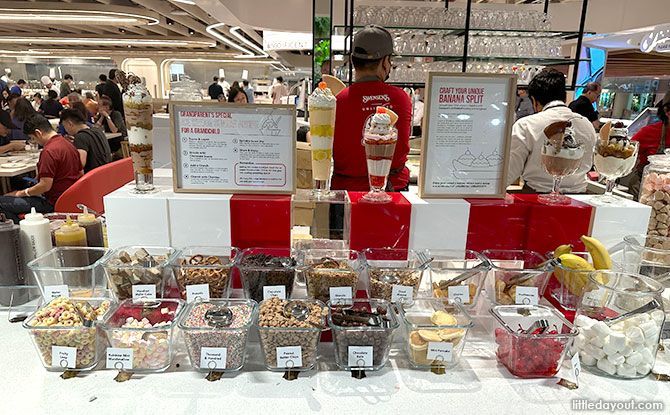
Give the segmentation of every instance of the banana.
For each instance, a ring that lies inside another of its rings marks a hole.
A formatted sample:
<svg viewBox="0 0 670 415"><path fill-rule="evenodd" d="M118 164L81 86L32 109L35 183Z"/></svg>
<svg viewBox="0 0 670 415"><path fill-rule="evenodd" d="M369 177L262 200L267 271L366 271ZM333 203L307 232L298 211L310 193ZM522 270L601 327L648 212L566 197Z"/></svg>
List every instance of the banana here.
<svg viewBox="0 0 670 415"><path fill-rule="evenodd" d="M558 246L554 251L554 255L553 253L554 258L558 258L562 255L565 254L572 253L573 246L568 244Z"/></svg>
<svg viewBox="0 0 670 415"><path fill-rule="evenodd" d="M568 291L574 295L581 296L588 281L588 274L596 269L586 259L574 254L568 253L560 256L561 264L562 267L571 270L571 271L562 270L562 274L556 276L563 285L567 287Z"/></svg>
<svg viewBox="0 0 670 415"><path fill-rule="evenodd" d="M598 240L592 237L586 236L582 236L580 239L584 244L586 248L591 256L595 269L603 269L608 270L612 268L612 263L611 258L607 250L603 244Z"/></svg>

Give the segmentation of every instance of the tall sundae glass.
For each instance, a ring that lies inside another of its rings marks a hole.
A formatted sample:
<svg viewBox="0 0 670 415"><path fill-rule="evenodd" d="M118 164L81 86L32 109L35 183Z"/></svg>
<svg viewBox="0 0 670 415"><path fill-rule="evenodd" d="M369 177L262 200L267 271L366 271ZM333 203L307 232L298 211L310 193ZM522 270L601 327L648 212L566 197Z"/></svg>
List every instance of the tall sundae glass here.
<svg viewBox="0 0 670 415"><path fill-rule="evenodd" d="M581 165L585 152L585 147L584 143L577 140L571 125L571 121L561 121L550 124L544 131L546 139L542 149L541 159L544 170L553 177L553 187L551 193L539 196L538 200L542 203L550 205L563 205L571 203L571 199L564 195L560 194L560 184L563 177L575 174Z"/></svg>
<svg viewBox="0 0 670 415"><path fill-rule="evenodd" d="M336 98L327 86L325 82L321 82L319 85L308 98L310 130L311 136L312 171L314 186L312 197L316 199L326 198L330 196L330 189L331 171L333 166L332 155L336 110Z"/></svg>
<svg viewBox="0 0 670 415"><path fill-rule="evenodd" d="M606 190L604 194L596 197L596 200L602 203L615 203L619 200L612 193L616 184L616 180L631 173L637 162L638 148L638 142L632 142L628 136L628 130L622 122L608 123L600 130L600 138L597 142L595 147L594 164L597 171L601 175L606 179Z"/></svg>
<svg viewBox="0 0 670 415"><path fill-rule="evenodd" d="M376 112L369 120L364 131L363 144L365 148L369 182L371 190L362 198L371 202L385 203L393 200L385 191L397 141L397 131L394 126L398 116L390 110L384 107L377 107Z"/></svg>
<svg viewBox="0 0 670 415"><path fill-rule="evenodd" d="M154 190L153 179L153 148L152 144L153 132L153 125L152 121L153 111L152 98L147 89L142 83L139 77L131 75L128 79L129 84L127 90L123 95L123 100L126 123L128 131L128 139L135 177L136 186L135 191L139 193L150 192Z"/></svg>

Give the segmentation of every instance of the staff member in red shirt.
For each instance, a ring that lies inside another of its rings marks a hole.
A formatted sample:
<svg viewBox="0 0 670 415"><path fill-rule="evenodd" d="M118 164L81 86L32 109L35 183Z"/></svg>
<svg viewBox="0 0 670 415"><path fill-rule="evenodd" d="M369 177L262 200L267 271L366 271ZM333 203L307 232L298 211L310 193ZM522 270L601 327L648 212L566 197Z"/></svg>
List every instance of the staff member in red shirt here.
<svg viewBox="0 0 670 415"><path fill-rule="evenodd" d="M375 113L376 107L381 106L389 108L397 114L399 118L396 124L398 138L389 179L394 191L406 190L409 182L409 171L405 165L409 151L409 139L411 127L411 117L412 107L410 98L403 90L385 83L392 69L393 41L391 34L384 28L376 26L368 26L356 34L353 44L352 59L355 70L355 83L341 91L337 96L336 120L333 147L334 171L331 184L331 189L338 190L367 191L369 187L365 151L362 141L363 133L367 120Z"/></svg>
<svg viewBox="0 0 670 415"><path fill-rule="evenodd" d="M43 115L34 115L25 121L23 128L24 133L43 147L38 163L38 183L31 187L24 190L20 190L0 197L0 212L5 214L7 218L12 219L17 225L19 221L18 215L30 212L31 208L35 207L36 211L42 213L51 213L59 196L82 176L82 168L79 154L73 144L55 132L48 120Z"/></svg>
<svg viewBox="0 0 670 415"><path fill-rule="evenodd" d="M659 153L663 155L663 150L670 147L670 92L667 92L663 99L658 105L658 116L661 121L641 128L631 139L639 142L639 160L638 169L641 170L647 163L648 156Z"/></svg>

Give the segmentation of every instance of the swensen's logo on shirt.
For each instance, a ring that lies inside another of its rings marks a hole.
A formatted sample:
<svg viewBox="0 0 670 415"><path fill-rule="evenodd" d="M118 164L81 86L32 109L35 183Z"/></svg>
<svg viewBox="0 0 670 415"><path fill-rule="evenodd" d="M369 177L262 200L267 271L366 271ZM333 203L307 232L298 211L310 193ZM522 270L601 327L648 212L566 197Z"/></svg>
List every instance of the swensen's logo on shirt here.
<svg viewBox="0 0 670 415"><path fill-rule="evenodd" d="M362 100L364 104L368 103L370 101L390 101L390 97L386 94L382 95L366 96L362 96Z"/></svg>

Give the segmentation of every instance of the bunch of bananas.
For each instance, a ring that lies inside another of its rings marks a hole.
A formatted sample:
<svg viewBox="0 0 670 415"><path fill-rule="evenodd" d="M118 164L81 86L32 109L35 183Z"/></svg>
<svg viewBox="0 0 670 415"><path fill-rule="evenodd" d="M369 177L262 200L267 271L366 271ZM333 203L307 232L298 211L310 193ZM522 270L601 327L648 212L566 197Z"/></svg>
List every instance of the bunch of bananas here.
<svg viewBox="0 0 670 415"><path fill-rule="evenodd" d="M572 253L572 245L561 245L554 250L554 258L559 258L561 262L561 267L557 267L554 271L555 276L568 290L572 294L576 296L582 295L588 282L588 277L590 273L596 270L608 270L612 268L612 262L609 253L603 244L595 238L583 235L580 239L588 251L594 264L592 264L582 257ZM606 283L606 276L601 275L597 275L596 280L601 283Z"/></svg>

